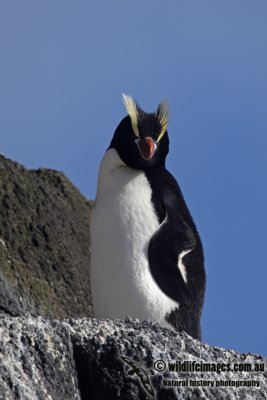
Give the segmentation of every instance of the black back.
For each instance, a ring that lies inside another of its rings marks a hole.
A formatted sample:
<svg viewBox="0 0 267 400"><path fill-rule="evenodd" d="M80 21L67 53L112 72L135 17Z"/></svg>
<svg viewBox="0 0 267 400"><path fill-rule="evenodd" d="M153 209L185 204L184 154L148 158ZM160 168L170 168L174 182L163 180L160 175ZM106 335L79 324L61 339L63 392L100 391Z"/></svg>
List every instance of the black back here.
<svg viewBox="0 0 267 400"><path fill-rule="evenodd" d="M180 304L179 309L172 310L170 314L166 316L166 320L177 329L181 331L185 331L195 338L201 339L200 318L204 300L205 284L206 280L204 266L204 258L202 244L197 230L178 184L172 175L163 167L159 166L151 169L145 172L152 189L152 201L160 223L162 223L161 227L155 234L151 240L149 247L149 257L151 272L159 286L163 288L165 282L164 291L167 295ZM180 253L190 250L191 251L182 258L186 270L187 282L186 285L177 265L177 258Z"/></svg>

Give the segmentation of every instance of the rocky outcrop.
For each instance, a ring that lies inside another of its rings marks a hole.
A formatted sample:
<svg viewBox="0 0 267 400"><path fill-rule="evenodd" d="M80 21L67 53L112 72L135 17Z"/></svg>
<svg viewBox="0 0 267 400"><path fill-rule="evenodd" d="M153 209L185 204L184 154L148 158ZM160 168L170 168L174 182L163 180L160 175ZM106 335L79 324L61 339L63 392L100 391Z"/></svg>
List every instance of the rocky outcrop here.
<svg viewBox="0 0 267 400"><path fill-rule="evenodd" d="M30 171L0 155L0 400L79 400L148 400L152 399L165 400L227 399L258 400L267 398L267 386L266 359L256 355L238 353L205 345L183 333L178 334L154 323L141 323L129 319L125 322L89 319L93 315L90 292L90 251L89 222L91 205L68 180L62 173L44 169ZM240 372L241 368L252 371Z"/></svg>
<svg viewBox="0 0 267 400"><path fill-rule="evenodd" d="M249 354L244 355L231 351L210 347L191 338L186 334L177 334L154 323L142 323L132 320L126 322L90 319L83 319L59 321L50 321L39 318L25 317L5 317L0 320L0 399L76 400L145 400L153 399L163 400L230 399L255 400L266 399L267 387L266 360L259 356ZM183 372L169 371L176 365L193 367L196 363L214 366L215 371L205 372ZM232 370L235 365L266 368L264 372L245 372L223 371L222 365L228 365Z"/></svg>
<svg viewBox="0 0 267 400"><path fill-rule="evenodd" d="M0 311L15 316L28 313L50 318L82 317L92 315L89 272L90 258L89 222L91 206L91 202L85 199L62 173L46 169L32 170L27 170L22 166L7 159L1 155L0 160Z"/></svg>

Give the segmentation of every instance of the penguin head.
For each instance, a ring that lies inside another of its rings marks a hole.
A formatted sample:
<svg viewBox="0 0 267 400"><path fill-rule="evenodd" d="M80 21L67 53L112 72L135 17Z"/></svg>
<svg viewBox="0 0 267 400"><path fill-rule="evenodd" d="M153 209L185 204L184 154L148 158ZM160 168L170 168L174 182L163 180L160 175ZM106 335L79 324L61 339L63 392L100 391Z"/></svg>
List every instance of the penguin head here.
<svg viewBox="0 0 267 400"><path fill-rule="evenodd" d="M128 114L120 123L116 129L109 148L116 149L122 161L128 166L132 168L145 170L158 165L165 165L165 160L169 150L169 142L167 128L169 117L168 105L162 101L154 113L145 113L133 98L127 95L123 95L123 100Z"/></svg>

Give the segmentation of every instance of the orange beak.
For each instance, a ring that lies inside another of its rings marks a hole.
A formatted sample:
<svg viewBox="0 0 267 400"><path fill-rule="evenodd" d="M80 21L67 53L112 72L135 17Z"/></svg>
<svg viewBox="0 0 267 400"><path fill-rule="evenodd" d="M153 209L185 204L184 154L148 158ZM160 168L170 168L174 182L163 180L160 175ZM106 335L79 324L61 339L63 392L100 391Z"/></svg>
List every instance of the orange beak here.
<svg viewBox="0 0 267 400"><path fill-rule="evenodd" d="M152 158L154 153L156 149L156 144L151 137L148 137L144 139L136 139L136 141L137 145L142 157L146 160L150 160Z"/></svg>

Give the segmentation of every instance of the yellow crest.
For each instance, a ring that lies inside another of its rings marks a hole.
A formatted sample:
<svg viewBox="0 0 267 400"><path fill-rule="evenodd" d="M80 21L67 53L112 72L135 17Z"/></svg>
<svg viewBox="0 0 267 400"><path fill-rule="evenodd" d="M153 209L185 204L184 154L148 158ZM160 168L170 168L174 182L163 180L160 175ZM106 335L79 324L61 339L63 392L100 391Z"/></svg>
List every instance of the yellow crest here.
<svg viewBox="0 0 267 400"><path fill-rule="evenodd" d="M157 140L157 144L160 141L167 129L168 124L169 120L169 109L168 105L166 101L162 101L159 105L157 111L157 116L161 126L161 130Z"/></svg>
<svg viewBox="0 0 267 400"><path fill-rule="evenodd" d="M136 136L139 137L138 124L138 109L137 105L135 101L131 96L124 94L122 94L123 100L125 106L129 116L130 116L132 128Z"/></svg>
<svg viewBox="0 0 267 400"><path fill-rule="evenodd" d="M140 113L146 114L139 106L136 102L130 95L122 94L124 104L126 108L128 115L130 116L132 128L136 136L139 137L138 122L138 117ZM161 129L158 137L156 142L158 143L160 141L167 129L169 118L169 110L168 105L166 101L162 101L159 105L157 110L154 114L157 118L160 124Z"/></svg>

